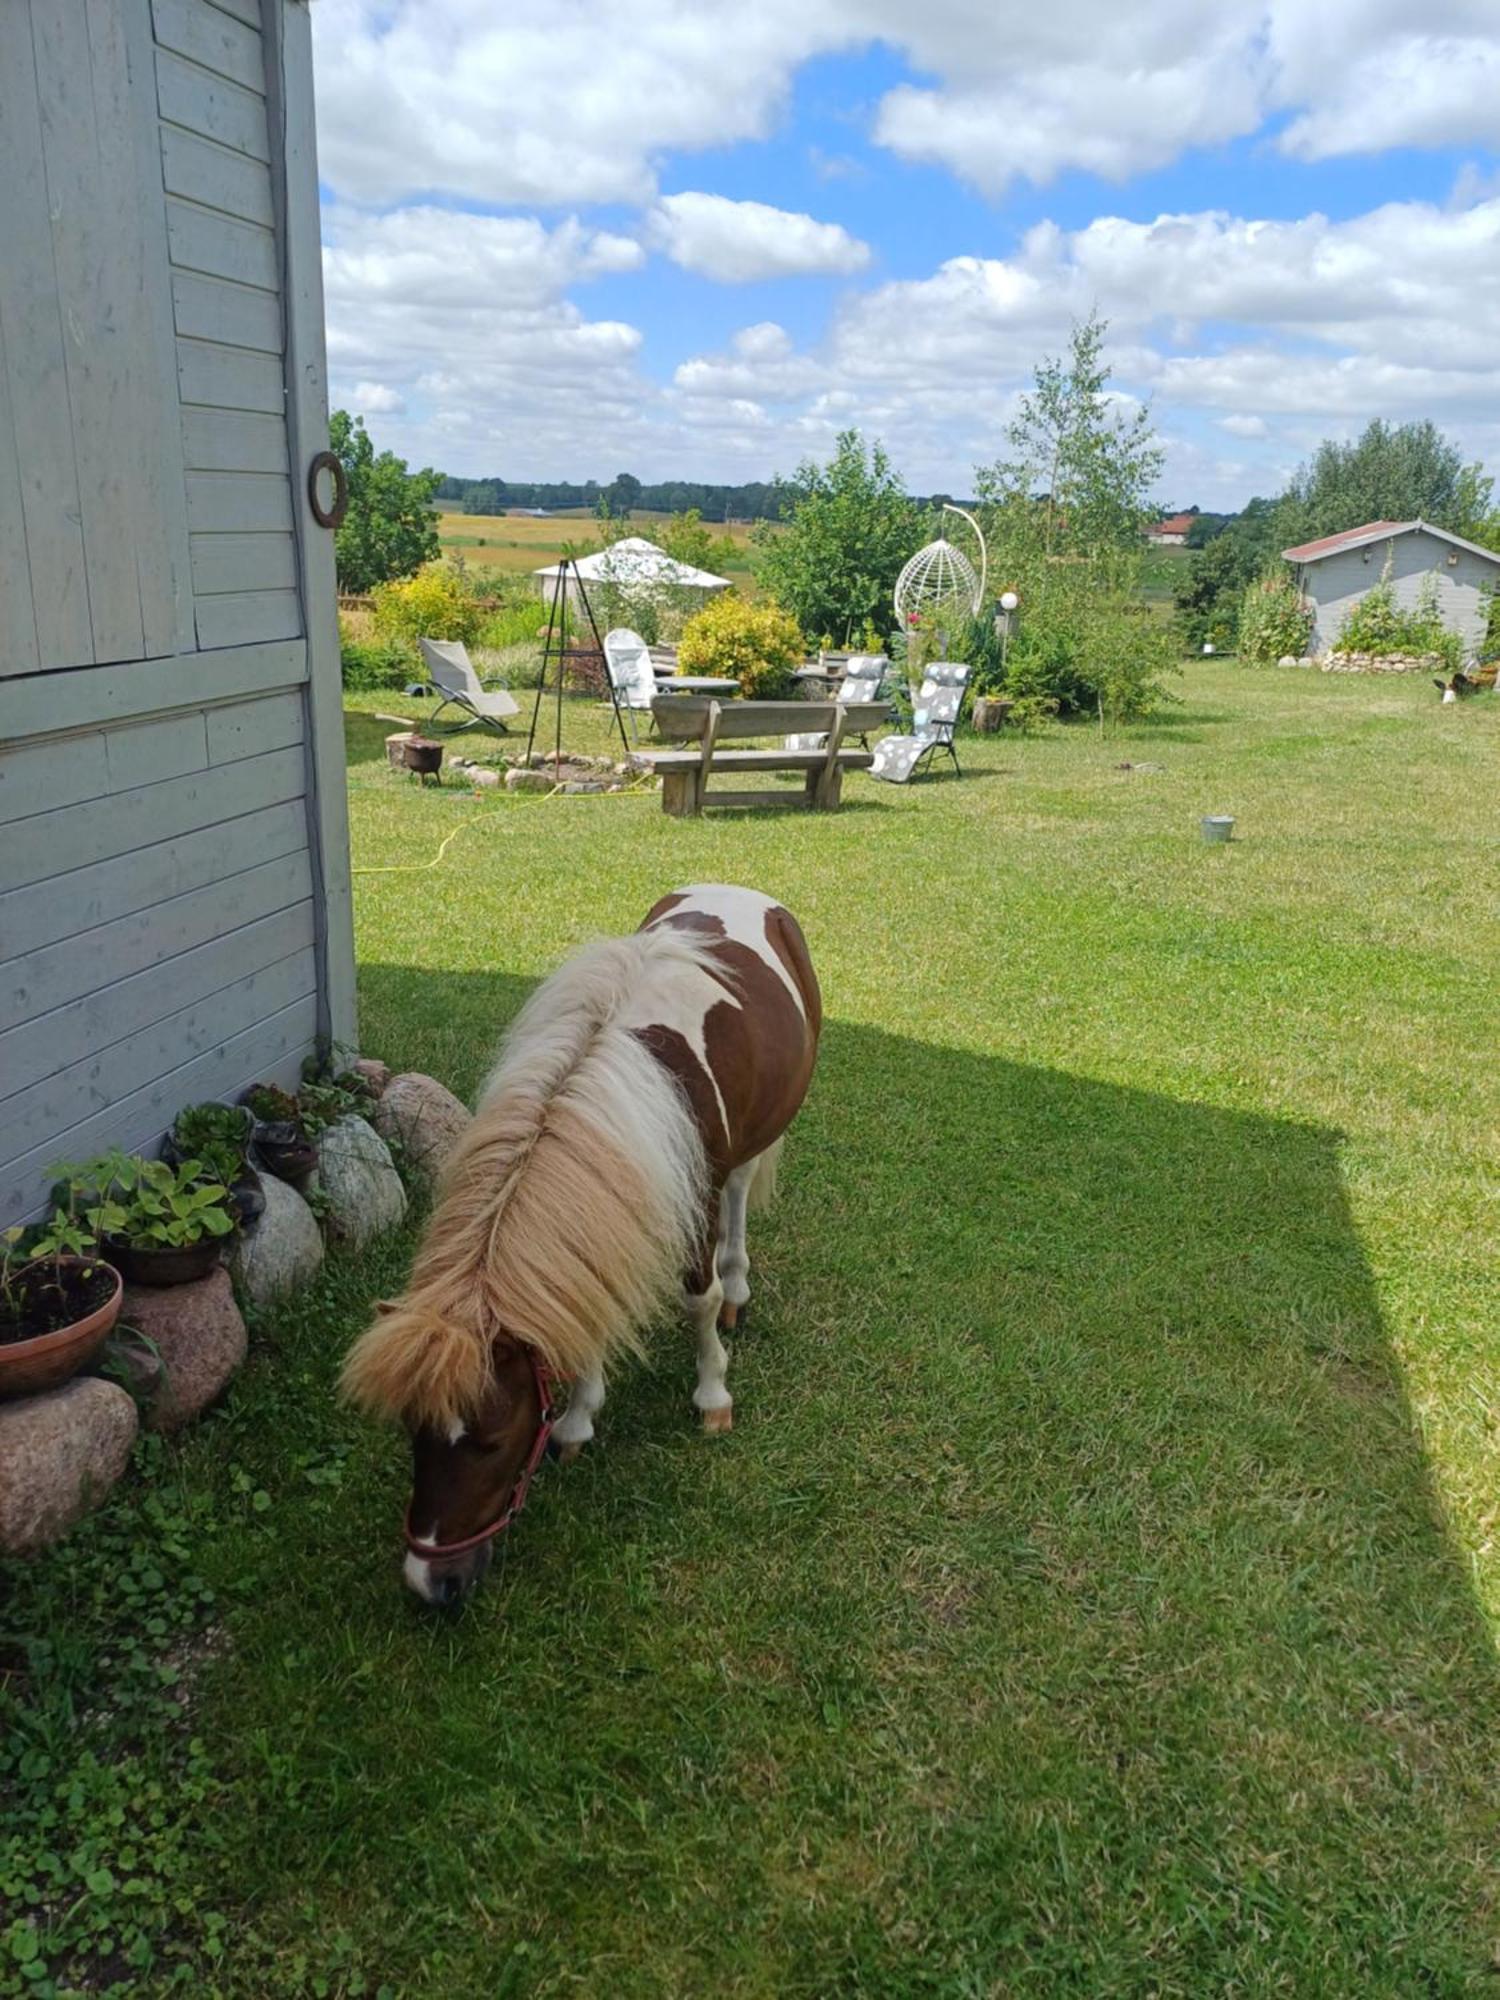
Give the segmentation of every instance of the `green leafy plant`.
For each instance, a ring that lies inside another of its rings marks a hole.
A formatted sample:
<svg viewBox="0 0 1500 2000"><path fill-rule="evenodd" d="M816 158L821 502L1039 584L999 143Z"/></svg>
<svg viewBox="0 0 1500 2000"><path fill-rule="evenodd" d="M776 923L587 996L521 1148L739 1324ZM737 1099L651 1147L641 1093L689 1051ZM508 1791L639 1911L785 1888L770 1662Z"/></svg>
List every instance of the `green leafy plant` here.
<svg viewBox="0 0 1500 2000"><path fill-rule="evenodd" d="M1396 602L1391 559L1388 554L1380 581L1351 607L1339 632L1339 650L1408 655L1437 654L1450 673L1458 671L1464 662L1460 636L1443 625L1435 576L1425 577L1415 609L1407 610Z"/></svg>
<svg viewBox="0 0 1500 2000"><path fill-rule="evenodd" d="M346 690L359 692L402 688L412 680L417 670L413 649L389 640L364 641L343 637L340 646L342 683Z"/></svg>
<svg viewBox="0 0 1500 2000"><path fill-rule="evenodd" d="M204 1161L191 1157L174 1166L162 1160L148 1161L115 1149L88 1162L58 1166L56 1172L67 1188L67 1213L81 1210L101 1241L119 1239L134 1249L179 1248L232 1233L235 1223L229 1185L212 1174Z"/></svg>
<svg viewBox="0 0 1500 2000"><path fill-rule="evenodd" d="M793 693L795 671L805 657L805 642L795 617L774 603L752 603L726 590L685 624L678 650L679 667L686 674L737 679L746 698L775 699Z"/></svg>
<svg viewBox="0 0 1500 2000"><path fill-rule="evenodd" d="M301 1127L301 1112L297 1097L279 1086L267 1084L258 1084L245 1091L242 1101L260 1124L289 1124Z"/></svg>
<svg viewBox="0 0 1500 2000"><path fill-rule="evenodd" d="M208 1172L225 1184L232 1184L244 1170L252 1123L246 1108L212 1101L184 1108L178 1115L172 1127L172 1139L179 1154L199 1159Z"/></svg>
<svg viewBox="0 0 1500 2000"><path fill-rule="evenodd" d="M1242 601L1238 624L1238 649L1240 658L1252 664L1272 665L1287 655L1299 658L1305 653L1312 634L1314 615L1311 605L1298 593L1288 572L1280 567L1249 584Z"/></svg>

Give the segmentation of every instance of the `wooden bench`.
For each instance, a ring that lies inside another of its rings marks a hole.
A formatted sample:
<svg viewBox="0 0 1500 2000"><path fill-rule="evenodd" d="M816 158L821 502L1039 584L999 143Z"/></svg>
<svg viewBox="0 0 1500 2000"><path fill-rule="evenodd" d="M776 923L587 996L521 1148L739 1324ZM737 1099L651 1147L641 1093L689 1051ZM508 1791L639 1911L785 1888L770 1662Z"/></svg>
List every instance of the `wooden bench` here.
<svg viewBox="0 0 1500 2000"><path fill-rule="evenodd" d="M639 751L636 758L663 776L663 810L675 816L697 815L707 805L730 807L790 806L814 810L837 810L844 771L871 767L872 752L844 745L847 737L859 737L890 718L890 707L882 702L736 701L728 703L683 696L665 696L651 704L656 726L665 741L692 744L691 748ZM707 791L710 773L741 773L790 771L804 774L803 791ZM816 748L726 748L728 742L768 736L826 732L826 745Z"/></svg>

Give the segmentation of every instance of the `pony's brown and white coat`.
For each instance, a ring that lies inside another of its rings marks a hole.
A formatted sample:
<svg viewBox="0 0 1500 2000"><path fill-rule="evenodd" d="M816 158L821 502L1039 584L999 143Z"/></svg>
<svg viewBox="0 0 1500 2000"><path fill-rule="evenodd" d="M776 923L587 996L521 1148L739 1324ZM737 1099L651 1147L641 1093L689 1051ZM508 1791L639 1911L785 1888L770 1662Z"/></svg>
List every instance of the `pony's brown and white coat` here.
<svg viewBox="0 0 1500 2000"><path fill-rule="evenodd" d="M657 904L638 933L589 945L540 987L515 1021L466 1135L449 1159L406 1293L363 1334L345 1364L344 1387L358 1403L418 1427L454 1433L482 1400L492 1379L494 1341L503 1335L532 1348L559 1374L597 1383L613 1355L638 1344L641 1329L707 1258L706 1296L720 1227L720 1190L737 1213L742 1262L744 1205L753 1193L767 1193L779 1141L810 1080L821 1016L817 986L799 929L784 909L757 892L715 885L676 892Z"/></svg>

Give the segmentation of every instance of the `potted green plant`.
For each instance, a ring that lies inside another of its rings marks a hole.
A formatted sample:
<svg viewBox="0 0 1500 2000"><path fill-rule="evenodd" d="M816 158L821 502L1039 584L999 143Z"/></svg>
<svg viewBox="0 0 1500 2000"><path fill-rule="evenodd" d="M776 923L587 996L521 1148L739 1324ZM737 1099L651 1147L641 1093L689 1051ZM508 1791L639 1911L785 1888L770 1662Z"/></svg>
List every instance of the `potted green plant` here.
<svg viewBox="0 0 1500 2000"><path fill-rule="evenodd" d="M255 1223L266 1208L262 1184L248 1157L255 1130L254 1116L246 1106L209 1101L187 1107L179 1113L161 1147L161 1157L175 1166L190 1158L200 1161L207 1175L230 1186L234 1211L242 1227Z"/></svg>
<svg viewBox="0 0 1500 2000"><path fill-rule="evenodd" d="M111 1259L130 1282L148 1286L170 1286L203 1278L219 1263L223 1240L232 1234L236 1222L230 1187L194 1158L174 1164L164 1160L149 1161L114 1150L90 1162L61 1169L71 1203L85 1206Z"/></svg>
<svg viewBox="0 0 1500 2000"><path fill-rule="evenodd" d="M305 1128L298 1098L276 1085L256 1084L243 1094L240 1101L255 1119L253 1144L257 1159L269 1172L297 1187L306 1180L317 1165L317 1149L312 1137Z"/></svg>
<svg viewBox="0 0 1500 2000"><path fill-rule="evenodd" d="M27 1230L11 1228L0 1239L0 1401L59 1387L87 1364L107 1339L119 1315L122 1296L122 1275L98 1254L96 1231L89 1219L64 1206L46 1224Z"/></svg>

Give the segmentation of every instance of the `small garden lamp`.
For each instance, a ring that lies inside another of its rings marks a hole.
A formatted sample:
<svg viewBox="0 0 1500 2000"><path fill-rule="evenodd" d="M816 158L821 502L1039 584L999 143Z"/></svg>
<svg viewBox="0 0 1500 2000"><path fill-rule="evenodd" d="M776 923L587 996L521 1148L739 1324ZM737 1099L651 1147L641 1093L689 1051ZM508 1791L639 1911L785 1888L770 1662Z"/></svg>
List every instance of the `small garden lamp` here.
<svg viewBox="0 0 1500 2000"><path fill-rule="evenodd" d="M1007 662L1009 637L1011 632L1013 616L1019 605L1019 595L1012 589L1005 589L998 598L999 614L996 621L1001 640L1002 652L1002 675Z"/></svg>

